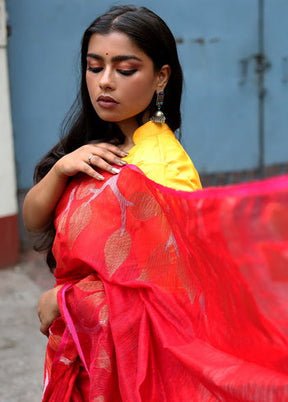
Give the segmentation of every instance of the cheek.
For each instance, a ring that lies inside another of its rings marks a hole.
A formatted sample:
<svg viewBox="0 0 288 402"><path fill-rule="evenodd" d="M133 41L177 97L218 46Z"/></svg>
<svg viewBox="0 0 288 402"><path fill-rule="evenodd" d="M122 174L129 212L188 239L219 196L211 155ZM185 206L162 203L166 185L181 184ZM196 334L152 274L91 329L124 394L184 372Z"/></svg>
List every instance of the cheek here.
<svg viewBox="0 0 288 402"><path fill-rule="evenodd" d="M155 92L156 88L155 89L152 81L148 82L136 82L132 87L132 84L129 88L129 95L127 94L129 97L130 101L132 101L136 103L144 103L149 104Z"/></svg>
<svg viewBox="0 0 288 402"><path fill-rule="evenodd" d="M96 104L95 99L96 95L94 89L93 91L93 86L89 85L89 82L86 81L87 89L90 101L94 109L95 107L95 102Z"/></svg>

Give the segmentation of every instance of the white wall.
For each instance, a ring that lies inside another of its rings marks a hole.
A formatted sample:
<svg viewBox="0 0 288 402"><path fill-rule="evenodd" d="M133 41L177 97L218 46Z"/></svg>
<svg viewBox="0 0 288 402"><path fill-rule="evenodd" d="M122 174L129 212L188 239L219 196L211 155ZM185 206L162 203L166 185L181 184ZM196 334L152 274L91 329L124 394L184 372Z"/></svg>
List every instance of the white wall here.
<svg viewBox="0 0 288 402"><path fill-rule="evenodd" d="M16 187L16 182L13 141L11 117L8 72L6 46L6 21L5 4L4 0L0 0L0 218L17 214Z"/></svg>

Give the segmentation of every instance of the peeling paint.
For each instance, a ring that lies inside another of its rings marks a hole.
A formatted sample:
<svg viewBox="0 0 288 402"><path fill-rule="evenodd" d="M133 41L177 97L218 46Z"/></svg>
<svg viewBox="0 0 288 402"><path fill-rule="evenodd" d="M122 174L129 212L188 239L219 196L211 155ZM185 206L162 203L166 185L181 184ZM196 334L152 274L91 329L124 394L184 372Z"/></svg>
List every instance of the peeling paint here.
<svg viewBox="0 0 288 402"><path fill-rule="evenodd" d="M208 39L201 37L197 37L199 38L193 38L190 40L193 44L194 43L201 45L210 44L216 43L221 41L222 40L218 37L213 37Z"/></svg>
<svg viewBox="0 0 288 402"><path fill-rule="evenodd" d="M201 44L199 45L204 45L205 43L205 39L201 37L197 38L190 40L194 43Z"/></svg>

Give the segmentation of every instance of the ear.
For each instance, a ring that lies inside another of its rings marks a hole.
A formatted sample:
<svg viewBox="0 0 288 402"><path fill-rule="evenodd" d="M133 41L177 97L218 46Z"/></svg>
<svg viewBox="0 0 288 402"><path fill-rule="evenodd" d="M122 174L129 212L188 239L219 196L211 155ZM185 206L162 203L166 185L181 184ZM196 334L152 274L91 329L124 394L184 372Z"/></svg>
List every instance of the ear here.
<svg viewBox="0 0 288 402"><path fill-rule="evenodd" d="M167 64L162 66L158 73L158 77L157 88L156 87L157 92L162 91L164 90L167 84L171 73L171 69L170 65Z"/></svg>

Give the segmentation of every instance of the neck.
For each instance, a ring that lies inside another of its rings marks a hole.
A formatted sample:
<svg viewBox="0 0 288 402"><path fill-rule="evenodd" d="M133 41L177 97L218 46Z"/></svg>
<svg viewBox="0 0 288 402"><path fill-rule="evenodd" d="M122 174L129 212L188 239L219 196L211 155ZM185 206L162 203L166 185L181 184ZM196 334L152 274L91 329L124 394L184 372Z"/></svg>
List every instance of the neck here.
<svg viewBox="0 0 288 402"><path fill-rule="evenodd" d="M135 131L139 126L139 125L135 116L133 118L123 121L116 123L121 130L125 137L125 141L123 145L123 150L127 151L135 145L133 141L133 136ZM149 120L147 113L143 118L143 124Z"/></svg>
<svg viewBox="0 0 288 402"><path fill-rule="evenodd" d="M133 141L133 135L135 131L138 127L136 120L134 121L128 121L116 123L121 130L125 137L125 140L122 146L121 147L124 151L128 151L130 149L135 145Z"/></svg>

